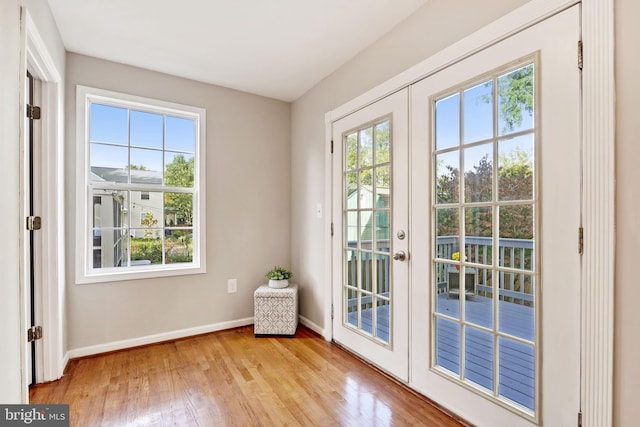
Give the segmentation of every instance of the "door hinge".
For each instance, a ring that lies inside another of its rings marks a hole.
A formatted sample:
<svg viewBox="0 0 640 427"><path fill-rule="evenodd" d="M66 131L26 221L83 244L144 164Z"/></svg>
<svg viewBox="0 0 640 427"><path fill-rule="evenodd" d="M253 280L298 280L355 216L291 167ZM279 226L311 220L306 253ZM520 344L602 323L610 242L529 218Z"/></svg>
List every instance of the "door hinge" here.
<svg viewBox="0 0 640 427"><path fill-rule="evenodd" d="M332 221L331 226L331 235L333 238L334 234L334 225Z"/></svg>
<svg viewBox="0 0 640 427"><path fill-rule="evenodd" d="M334 317L334 306L332 303L331 308L331 318L333 321Z"/></svg>
<svg viewBox="0 0 640 427"><path fill-rule="evenodd" d="M334 142L335 141L331 140L331 145L330 150L331 148L331 154L333 154L334 150Z"/></svg>
<svg viewBox="0 0 640 427"><path fill-rule="evenodd" d="M583 416L582 411L579 411L578 414L578 427L582 427L583 423L582 422Z"/></svg>
<svg viewBox="0 0 640 427"><path fill-rule="evenodd" d="M584 249L584 231L583 227L579 227L578 234L579 234L578 238L579 238L578 246L579 254L582 255L583 255Z"/></svg>
<svg viewBox="0 0 640 427"><path fill-rule="evenodd" d="M41 118L41 107L28 104L27 103L27 107L26 112L27 118L37 120Z"/></svg>
<svg viewBox="0 0 640 427"><path fill-rule="evenodd" d="M29 343L35 340L41 339L43 334L41 326L33 326L27 329L27 342Z"/></svg>
<svg viewBox="0 0 640 427"><path fill-rule="evenodd" d="M583 45L582 41L578 41L578 67L581 71L583 68Z"/></svg>
<svg viewBox="0 0 640 427"><path fill-rule="evenodd" d="M41 228L41 217L37 216L28 216L26 219L26 229L30 231L40 230Z"/></svg>

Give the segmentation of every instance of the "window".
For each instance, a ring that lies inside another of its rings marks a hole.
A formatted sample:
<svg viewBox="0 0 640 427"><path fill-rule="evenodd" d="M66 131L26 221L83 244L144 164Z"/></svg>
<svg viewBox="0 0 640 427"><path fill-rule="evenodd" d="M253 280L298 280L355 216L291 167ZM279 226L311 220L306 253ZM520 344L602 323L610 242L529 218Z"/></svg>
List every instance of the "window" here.
<svg viewBox="0 0 640 427"><path fill-rule="evenodd" d="M204 232L204 147L205 109L198 108L79 86L77 90L78 155L77 160L78 180L78 218L77 245L79 264L77 270L77 282L84 283L204 272L205 244L200 237Z"/></svg>

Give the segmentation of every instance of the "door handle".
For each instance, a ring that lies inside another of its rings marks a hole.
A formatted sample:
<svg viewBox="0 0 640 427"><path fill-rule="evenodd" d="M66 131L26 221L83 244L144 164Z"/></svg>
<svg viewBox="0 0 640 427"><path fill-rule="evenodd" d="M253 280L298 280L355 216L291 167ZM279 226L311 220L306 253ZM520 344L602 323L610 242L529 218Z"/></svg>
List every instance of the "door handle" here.
<svg viewBox="0 0 640 427"><path fill-rule="evenodd" d="M398 251L393 255L393 259L396 260L401 261L405 261L407 257L405 252L403 251Z"/></svg>

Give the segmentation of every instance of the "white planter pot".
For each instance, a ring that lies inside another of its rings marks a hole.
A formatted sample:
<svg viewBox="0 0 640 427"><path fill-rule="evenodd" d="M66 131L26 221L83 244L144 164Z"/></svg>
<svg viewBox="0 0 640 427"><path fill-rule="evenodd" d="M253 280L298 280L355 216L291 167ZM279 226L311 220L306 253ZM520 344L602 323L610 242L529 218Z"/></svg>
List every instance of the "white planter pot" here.
<svg viewBox="0 0 640 427"><path fill-rule="evenodd" d="M289 284L288 279L278 280L276 280L270 279L268 285L271 288L278 288L276 289L284 288L288 287Z"/></svg>

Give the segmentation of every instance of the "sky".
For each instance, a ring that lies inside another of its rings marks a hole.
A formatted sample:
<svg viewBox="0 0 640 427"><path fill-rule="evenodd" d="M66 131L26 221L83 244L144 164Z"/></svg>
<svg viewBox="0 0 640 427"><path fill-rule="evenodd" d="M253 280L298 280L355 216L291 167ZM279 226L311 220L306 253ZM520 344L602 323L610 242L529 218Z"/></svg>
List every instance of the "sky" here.
<svg viewBox="0 0 640 427"><path fill-rule="evenodd" d="M165 150L165 164L169 164L175 156L181 154L188 158L194 154L196 138L196 123L194 119L159 114L140 111L100 104L92 103L90 111L90 137L91 143L90 162L92 166L119 168L126 168L129 164L129 155L133 166L143 166L148 170L159 172L163 170L163 150Z"/></svg>

